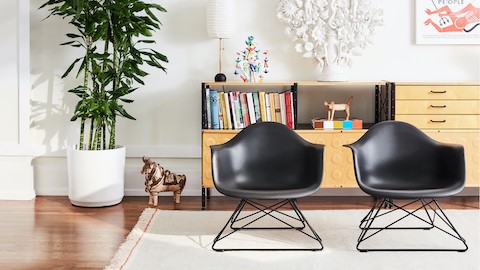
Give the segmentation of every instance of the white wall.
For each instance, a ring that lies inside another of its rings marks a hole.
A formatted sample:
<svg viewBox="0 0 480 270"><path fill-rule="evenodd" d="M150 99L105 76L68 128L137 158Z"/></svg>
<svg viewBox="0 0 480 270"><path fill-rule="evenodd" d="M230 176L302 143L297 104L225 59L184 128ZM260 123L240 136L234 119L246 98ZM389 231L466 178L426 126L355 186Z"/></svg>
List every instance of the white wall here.
<svg viewBox="0 0 480 270"><path fill-rule="evenodd" d="M28 66L28 35L29 29L28 22L29 15L28 8L29 0L5 0L0 2L0 34L1 38L0 47L0 77L2 98L0 100L0 122L2 126L0 134L0 199L32 199L35 195L33 181L33 168L31 164L34 152L24 137L28 132L28 119L30 111L28 94L30 90L30 86L28 82L29 73Z"/></svg>
<svg viewBox="0 0 480 270"><path fill-rule="evenodd" d="M209 39L206 33L205 0L189 0L157 1L169 11L159 16L164 26L155 36L159 50L169 56L168 73L150 69L151 75L145 80L146 85L130 96L136 101L125 107L138 121L118 120L118 143L126 145L128 150L126 194L144 194L142 177L138 172L141 165L140 156L144 155L153 157L168 169L186 174L188 179L185 195L200 195L201 116L200 85L201 81L212 80L218 69L218 40ZM45 0L32 0L30 11L31 128L29 134L31 152L38 156L33 160L36 192L43 195L67 193L65 146L77 143L78 123L69 121L77 98L65 92L79 82L72 79L59 79L74 58L81 53L58 45L68 39L63 35L72 29L59 18L50 18L44 21L47 11L37 9ZM415 26L414 1L379 1L384 10L384 26L378 29L373 44L363 51L363 55L355 58L351 71L351 80L434 81L480 81L480 49L478 45L415 45ZM225 41L224 70L230 80L240 80L233 76L235 52L244 48L244 41L249 34L254 36L259 48L269 50L270 74L265 78L272 81L293 80L315 80L310 59L304 59L294 51L293 45L283 31L284 27L276 17L277 0L237 0L237 31L235 37ZM6 137L0 137L5 141L11 141L16 135L17 122L9 120ZM19 17L1 7L2 22L14 21ZM15 43L13 38L8 40L2 39L1 44L15 50ZM0 30L11 36L16 35L1 25ZM8 61L7 69L11 72L14 68L15 62ZM8 105L16 104L15 94L9 100ZM13 5L14 0L7 0L0 5ZM8 109L7 114L14 116L16 111Z"/></svg>

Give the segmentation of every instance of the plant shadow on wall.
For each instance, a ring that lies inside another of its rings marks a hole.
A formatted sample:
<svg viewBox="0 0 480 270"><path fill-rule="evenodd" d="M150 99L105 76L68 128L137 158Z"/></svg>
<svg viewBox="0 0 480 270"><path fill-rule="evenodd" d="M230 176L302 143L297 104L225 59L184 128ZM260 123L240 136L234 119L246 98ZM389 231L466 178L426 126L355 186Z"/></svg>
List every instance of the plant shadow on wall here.
<svg viewBox="0 0 480 270"><path fill-rule="evenodd" d="M75 96L66 93L66 89L72 88L76 85L76 80L59 80L62 74L59 70L65 70L68 66L59 66L61 63L60 59L68 59L69 55L67 47L55 47L59 44L64 41L64 33L72 29L68 25L58 24L57 20L42 21L47 14L35 11L40 5L32 6L32 11L30 15L31 24L30 29L31 46L30 47L32 84L30 98L31 111L30 120L30 125L34 138L41 140L36 143L46 146L47 152L60 151L61 145L65 143L68 137L68 128L57 123L68 123L70 116L67 114L74 108ZM57 31L48 31L53 28ZM36 3L44 1L37 0Z"/></svg>
<svg viewBox="0 0 480 270"><path fill-rule="evenodd" d="M67 157L69 180L69 198L73 205L92 207L107 206L117 204L123 199L124 187L125 147L116 144L116 132L117 116L135 120L124 108L124 104L133 102L127 95L138 89L137 85L144 85L143 78L148 75L143 66L149 66L166 71L162 64L169 61L166 56L152 48L155 42L152 36L155 31L160 29L161 23L154 13L166 11L161 5L136 0L51 0L44 3L40 8L48 8L50 13L47 17L58 16L67 21L75 30L65 35L70 39L60 44L81 51L82 55L74 60L62 75L62 79L70 75L81 79L82 83L67 91L79 97L71 121L80 120L79 145L67 148Z"/></svg>

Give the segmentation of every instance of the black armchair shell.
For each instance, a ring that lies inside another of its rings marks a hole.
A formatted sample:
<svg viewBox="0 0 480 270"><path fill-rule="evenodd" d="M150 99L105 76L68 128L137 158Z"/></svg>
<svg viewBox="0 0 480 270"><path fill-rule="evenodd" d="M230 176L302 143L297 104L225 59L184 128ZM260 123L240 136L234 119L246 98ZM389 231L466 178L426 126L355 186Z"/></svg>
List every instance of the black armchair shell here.
<svg viewBox="0 0 480 270"><path fill-rule="evenodd" d="M436 142L417 128L407 123L391 121L385 121L375 125L355 143L346 146L352 149L356 176L359 187L365 192L375 197L402 198L426 198L451 196L458 193L464 188L465 180L465 163L463 146Z"/></svg>
<svg viewBox="0 0 480 270"><path fill-rule="evenodd" d="M288 248L281 248L281 250L323 250L321 239L302 214L296 203L296 199L310 195L318 190L321 184L323 175L323 160L324 146L307 142L292 130L283 124L272 122L261 122L248 126L227 143L220 145L211 146L213 179L216 189L225 195L242 199L230 218L213 242L212 249L216 251L237 250L279 250L275 248L218 248L217 243L233 233L241 230L254 229L291 229L298 231L311 238L314 243L312 247ZM259 219L270 218L280 224L280 226L268 226L254 227ZM242 210L248 205L259 211L241 216ZM289 204L294 213L285 212L283 208ZM228 225L234 231L223 234ZM264 199L278 201L268 205ZM244 222L245 218L251 222Z"/></svg>
<svg viewBox="0 0 480 270"><path fill-rule="evenodd" d="M317 191L322 181L323 171L323 160L324 146L310 143L306 141L285 125L273 122L265 122L252 125L243 130L227 143L220 145L211 146L212 156L212 167L213 179L216 189L224 195L241 198L264 199L274 199L297 198L307 196Z"/></svg>

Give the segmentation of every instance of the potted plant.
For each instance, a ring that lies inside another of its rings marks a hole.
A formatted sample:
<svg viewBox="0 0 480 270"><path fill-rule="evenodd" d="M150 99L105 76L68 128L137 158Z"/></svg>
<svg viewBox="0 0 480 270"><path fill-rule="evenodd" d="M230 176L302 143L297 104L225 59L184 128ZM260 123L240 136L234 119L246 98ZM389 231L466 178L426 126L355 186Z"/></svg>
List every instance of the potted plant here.
<svg viewBox="0 0 480 270"><path fill-rule="evenodd" d="M95 207L119 204L124 196L125 147L117 145L115 140L117 116L135 120L124 108L123 103L132 103L134 101L124 97L136 90L135 84L144 85L142 78L149 74L141 68L144 64L158 68L166 72L161 62L168 62L168 57L147 46L156 42L151 38L153 32L160 29L161 23L153 12L167 12L161 5L135 0L51 0L44 3L40 8L49 8L50 16L55 15L67 20L75 28L76 32L65 34L70 40L61 44L84 50L83 56L74 60L61 77L67 77L76 68L76 78L82 78L84 83L68 91L80 97L71 121L80 120L79 144L67 149L69 181L69 198L73 205Z"/></svg>

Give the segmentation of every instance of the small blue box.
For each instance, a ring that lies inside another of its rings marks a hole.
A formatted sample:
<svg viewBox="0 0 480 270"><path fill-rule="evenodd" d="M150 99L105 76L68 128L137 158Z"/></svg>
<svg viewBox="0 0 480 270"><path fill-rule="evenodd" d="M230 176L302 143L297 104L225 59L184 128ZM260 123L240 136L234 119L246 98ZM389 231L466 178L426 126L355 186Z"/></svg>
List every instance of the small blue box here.
<svg viewBox="0 0 480 270"><path fill-rule="evenodd" d="M352 130L353 128L353 122L350 120L347 120L343 121L343 129L346 130Z"/></svg>

